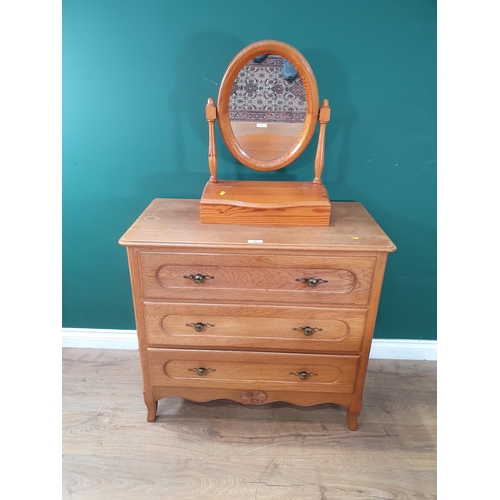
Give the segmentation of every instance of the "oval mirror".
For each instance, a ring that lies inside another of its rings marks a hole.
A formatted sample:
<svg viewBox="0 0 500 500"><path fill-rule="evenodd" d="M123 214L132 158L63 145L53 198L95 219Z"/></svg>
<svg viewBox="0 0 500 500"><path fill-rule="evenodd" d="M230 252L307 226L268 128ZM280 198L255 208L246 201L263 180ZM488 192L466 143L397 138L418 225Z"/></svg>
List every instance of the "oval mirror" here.
<svg viewBox="0 0 500 500"><path fill-rule="evenodd" d="M221 83L218 99L218 118L222 137L226 145L235 158L243 164L255 170L270 171L282 168L294 161L305 149L313 136L318 119L319 99L317 84L311 68L302 54L286 43L270 40L252 43L238 53L228 67Z"/></svg>

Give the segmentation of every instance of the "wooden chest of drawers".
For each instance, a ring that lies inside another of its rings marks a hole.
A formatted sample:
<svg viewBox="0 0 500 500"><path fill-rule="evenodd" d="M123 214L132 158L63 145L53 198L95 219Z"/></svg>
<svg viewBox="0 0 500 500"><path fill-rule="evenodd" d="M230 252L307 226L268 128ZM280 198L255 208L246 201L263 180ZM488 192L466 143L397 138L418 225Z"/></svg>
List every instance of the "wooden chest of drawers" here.
<svg viewBox="0 0 500 500"><path fill-rule="evenodd" d="M273 401L284 401L299 405L334 403L346 407L348 425L351 430L357 429L357 418L361 408L364 382L387 256L396 247L360 204L351 202L332 203L331 225L327 227L289 227L216 225L199 223L199 200L155 199L119 241L127 247L148 421L155 421L158 400L168 396L177 396L196 401L228 399L244 404L261 404Z"/></svg>

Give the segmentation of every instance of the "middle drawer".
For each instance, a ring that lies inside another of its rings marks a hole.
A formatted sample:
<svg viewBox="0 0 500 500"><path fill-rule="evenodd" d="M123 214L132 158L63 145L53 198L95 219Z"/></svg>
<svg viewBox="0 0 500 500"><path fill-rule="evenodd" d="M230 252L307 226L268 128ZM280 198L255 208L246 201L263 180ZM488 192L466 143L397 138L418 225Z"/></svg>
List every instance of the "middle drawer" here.
<svg viewBox="0 0 500 500"><path fill-rule="evenodd" d="M306 352L357 352L361 349L366 319L366 310L341 308L333 309L305 307L237 305L233 304L221 305L165 303L145 302L146 329L149 346L165 346L189 348L267 349Z"/></svg>

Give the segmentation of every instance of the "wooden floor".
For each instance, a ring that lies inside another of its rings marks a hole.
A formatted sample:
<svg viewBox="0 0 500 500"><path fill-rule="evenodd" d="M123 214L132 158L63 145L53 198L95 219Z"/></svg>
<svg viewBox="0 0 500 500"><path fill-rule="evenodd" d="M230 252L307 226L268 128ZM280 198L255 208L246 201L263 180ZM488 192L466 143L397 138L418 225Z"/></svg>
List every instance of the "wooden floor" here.
<svg viewBox="0 0 500 500"><path fill-rule="evenodd" d="M194 403L173 397L159 401L157 422L147 423L143 401L138 351L65 348L63 358L62 498L76 500L222 499L226 500L267 499L277 500L356 499L435 499L436 495L436 361L417 361L371 360L366 381L363 408L358 420L359 430L353 433L347 429L345 409L333 405L299 408L281 402L258 406L245 406L229 401Z"/></svg>

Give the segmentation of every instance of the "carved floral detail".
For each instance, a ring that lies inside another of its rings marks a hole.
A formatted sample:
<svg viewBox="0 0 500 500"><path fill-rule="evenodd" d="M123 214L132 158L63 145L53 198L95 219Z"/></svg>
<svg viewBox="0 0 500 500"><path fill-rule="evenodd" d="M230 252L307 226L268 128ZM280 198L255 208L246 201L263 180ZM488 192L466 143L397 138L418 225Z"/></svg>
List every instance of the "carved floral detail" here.
<svg viewBox="0 0 500 500"><path fill-rule="evenodd" d="M240 396L241 400L245 404L249 404L256 405L264 403L267 399L267 394L263 391L257 391L247 390L242 392Z"/></svg>

